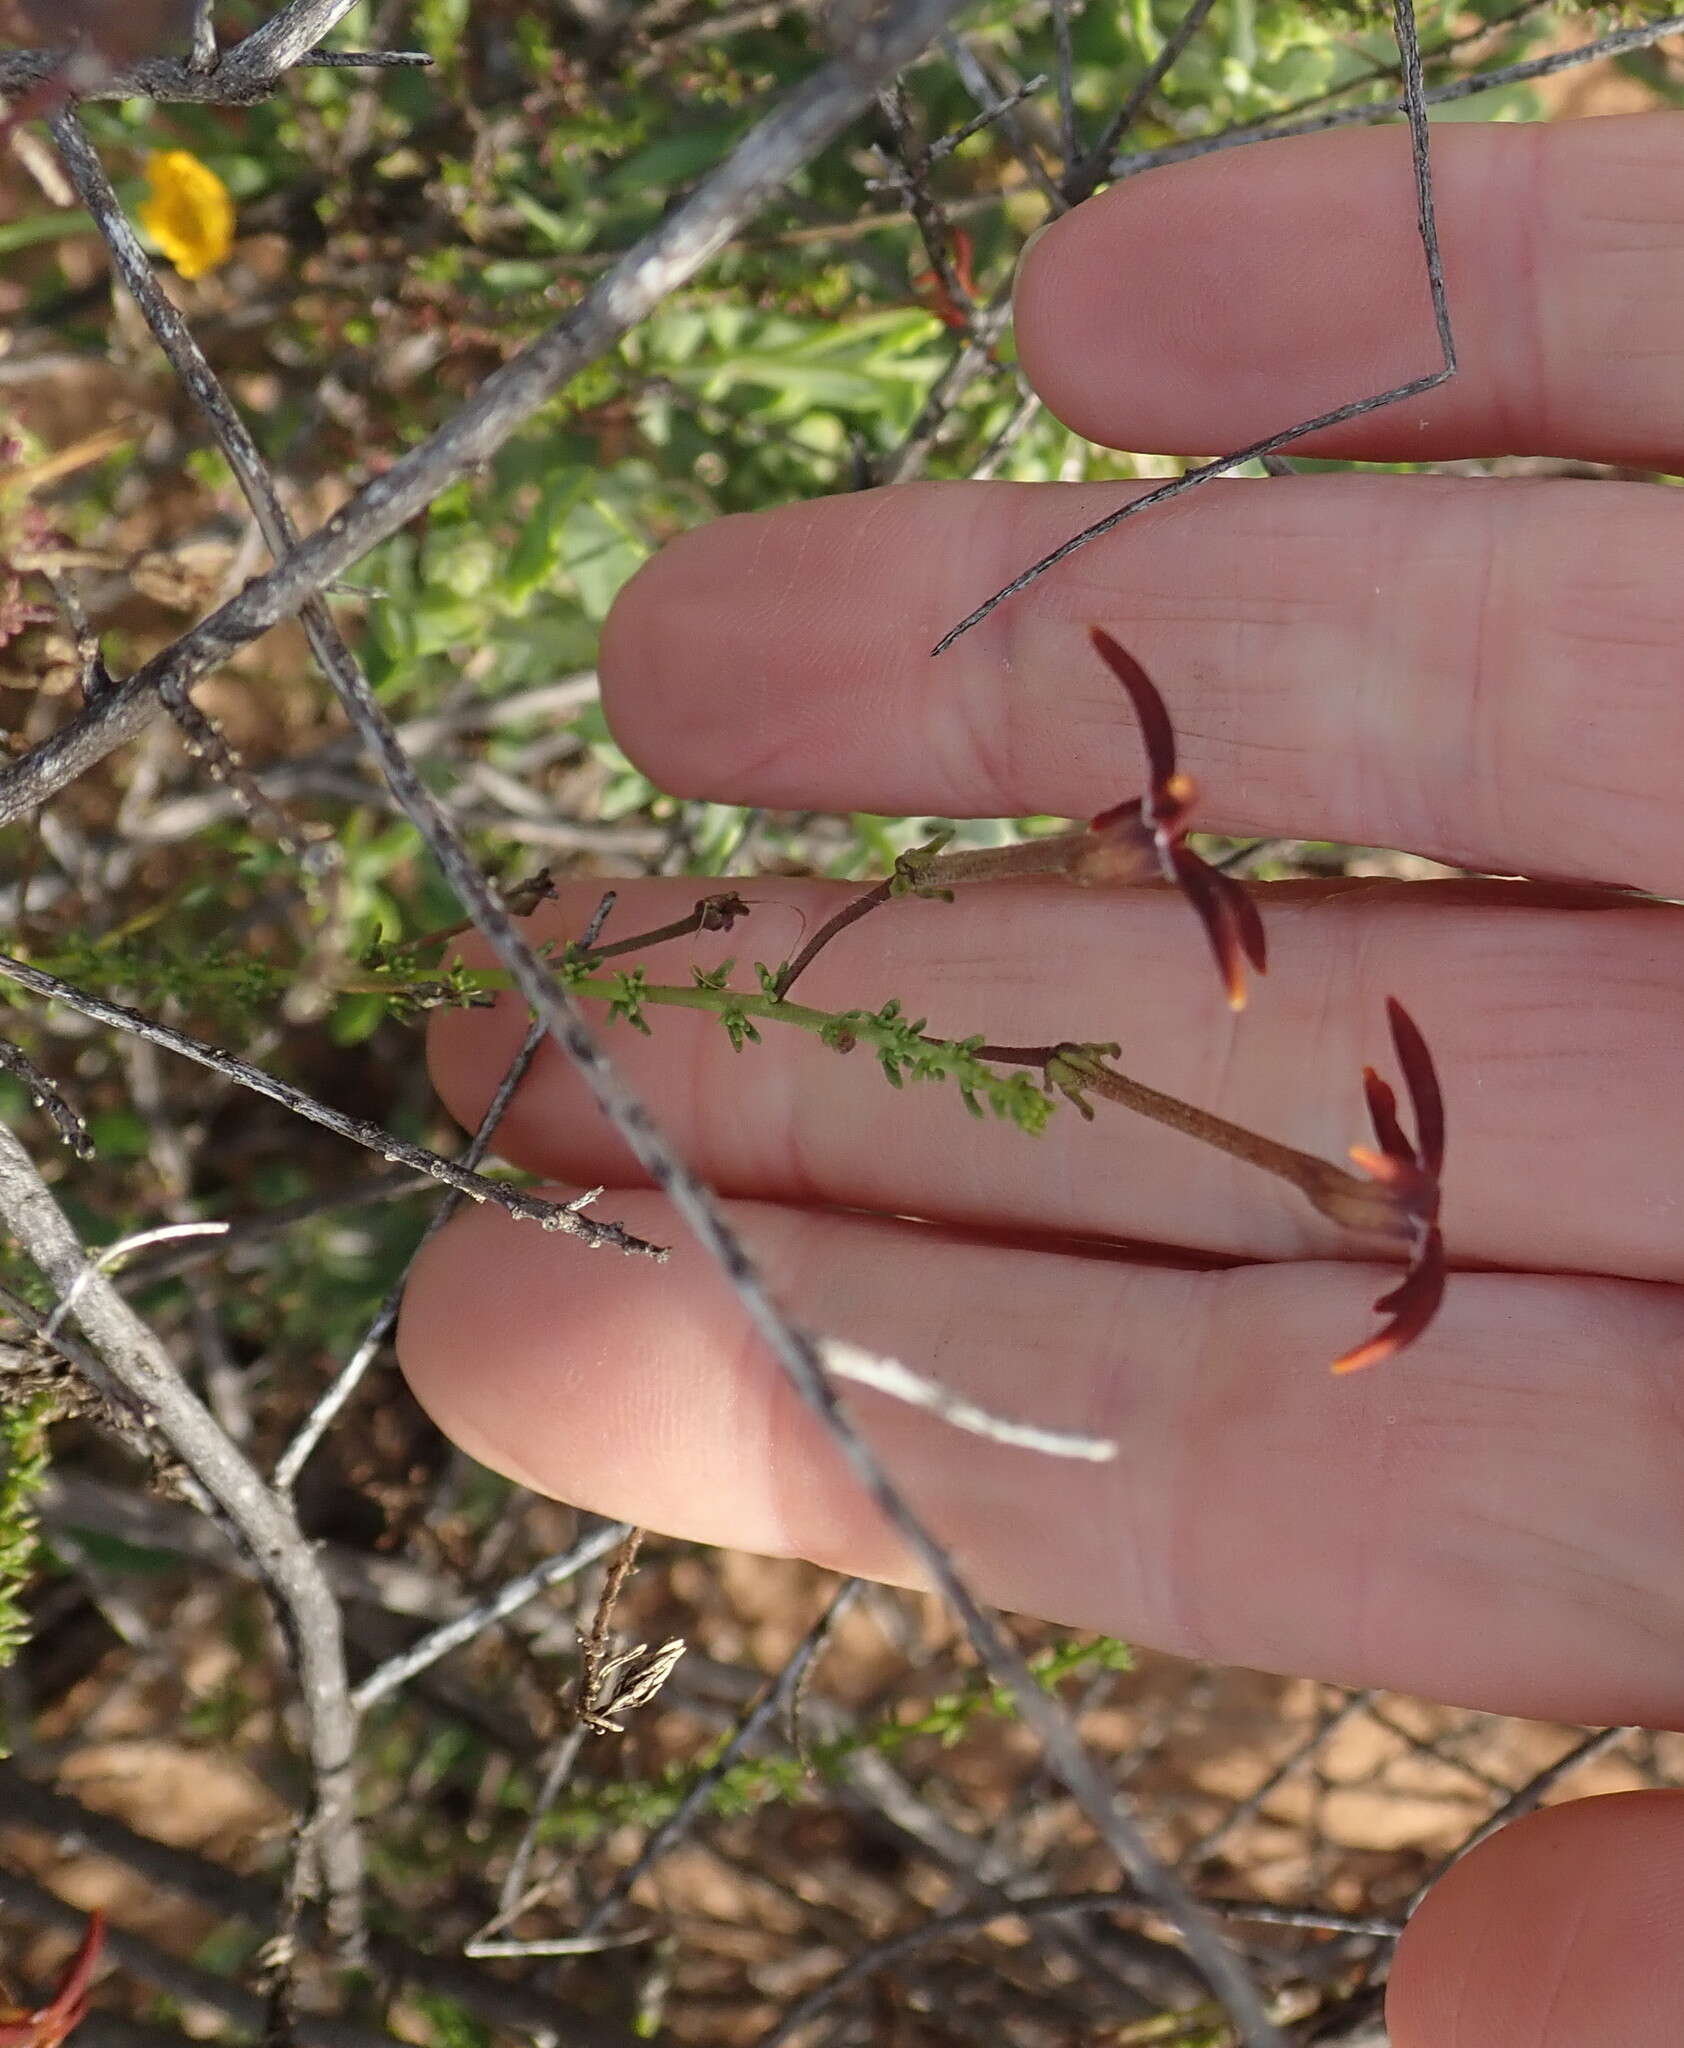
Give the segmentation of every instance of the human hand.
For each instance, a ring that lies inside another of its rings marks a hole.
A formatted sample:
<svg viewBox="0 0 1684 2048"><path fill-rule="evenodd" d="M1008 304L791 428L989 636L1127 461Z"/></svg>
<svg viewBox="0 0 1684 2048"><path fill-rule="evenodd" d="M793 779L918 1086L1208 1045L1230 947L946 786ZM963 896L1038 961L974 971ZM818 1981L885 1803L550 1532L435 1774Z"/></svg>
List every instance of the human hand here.
<svg viewBox="0 0 1684 2048"><path fill-rule="evenodd" d="M824 952L801 985L813 1003L907 1002L939 1029L1013 1041L1114 1037L1141 1078L1331 1158L1362 1134L1359 1067L1385 1064L1384 997L1405 1001L1438 1057L1451 1118L1444 1224L1455 1272L1436 1325L1406 1357L1345 1380L1325 1372L1386 1279L1276 1183L1152 1125L1059 1117L1041 1139L965 1118L947 1090L891 1094L873 1070L792 1032L733 1056L714 1019L660 1013L651 1038L617 1034L615 1059L732 1214L802 1322L916 1364L997 1411L1116 1438L1113 1463L1053 1466L864 1395L854 1404L909 1497L993 1601L1183 1652L1572 1722L1677 1725L1684 1691L1684 1248L1678 1179L1684 931L1675 910L1534 891L1372 883L1259 892L1273 965L1243 1018L1223 1008L1199 929L1175 896L1002 885L886 908ZM1116 486L915 486L723 521L670 547L629 586L604 636L604 696L626 750L669 789L742 802L939 816L1092 813L1138 782L1136 733L1085 632L1099 622L1142 658L1164 692L1211 828L1409 847L1466 866L1683 893L1684 494L1645 483L1343 475L1213 483L1074 557L932 663L928 645L992 587L1118 500ZM464 1214L427 1250L406 1301L400 1350L421 1400L473 1454L535 1488L664 1530L894 1580L908 1567L733 1302L548 1046L503 1124L501 1152L573 1186L606 1182L628 1227L676 1246L669 1266L580 1255L487 1209ZM1403 136L1351 131L1212 157L1119 187L1065 218L1025 260L1016 319L1024 365L1058 414L1094 439L1131 448L1230 447L1427 367L1431 334ZM1684 472L1684 121L1671 114L1553 126L1443 126L1434 133L1437 198L1462 374L1435 393L1301 445L1303 453L1398 462L1513 450ZM1396 2048L1593 2048L1684 2039L1684 1802L1660 1793L1559 1808L1499 1835L1440 1885L1400 1947L1389 2017ZM524 1016L510 1003L436 1018L430 1056L445 1101L471 1125L516 1051ZM755 880L751 951L783 958L846 893L819 881ZM690 907L690 881L625 887L616 917L637 931ZM742 931L668 947L675 977L745 948ZM597 894L582 885L534 922L544 935L575 935Z"/></svg>

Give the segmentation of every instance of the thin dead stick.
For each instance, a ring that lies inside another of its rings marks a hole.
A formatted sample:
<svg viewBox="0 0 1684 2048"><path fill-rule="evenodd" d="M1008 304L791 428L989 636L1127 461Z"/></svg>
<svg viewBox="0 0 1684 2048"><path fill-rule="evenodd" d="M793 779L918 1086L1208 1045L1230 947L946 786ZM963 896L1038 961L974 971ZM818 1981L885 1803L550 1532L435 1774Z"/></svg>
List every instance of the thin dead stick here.
<svg viewBox="0 0 1684 2048"><path fill-rule="evenodd" d="M10 1827L46 1837L62 1847L73 1845L113 1861L143 1878L150 1887L192 1900L224 1919L232 1918L268 1933L283 1905L278 1891L261 1879L216 1863L197 1853L139 1834L118 1817L85 1806L63 1791L27 1778L14 1761L0 1761L0 1806ZM375 1966L392 1980L440 1992L490 2024L523 2037L549 2035L571 2048L635 2048L630 2036L578 2010L575 2002L548 1997L531 1983L507 1980L473 1968L454 1956L419 1951L377 1931L370 1936L370 1953Z"/></svg>
<svg viewBox="0 0 1684 2048"><path fill-rule="evenodd" d="M506 1952L509 1945L495 1938L548 1893L555 1880L546 1879L533 1886L528 1881L541 1827L571 1776L588 1732L583 1721L575 1719L556 1743L514 1853L499 1888L498 1911L464 1946L463 1954L477 1958Z"/></svg>
<svg viewBox="0 0 1684 2048"><path fill-rule="evenodd" d="M1312 1731L1281 1760L1252 1792L1236 1802L1222 1818L1181 1855L1182 1867L1194 1869L1212 1856L1237 1828L1256 1816L1275 1791L1305 1765L1314 1759L1325 1740L1357 1715L1369 1710L1378 1696L1372 1689L1350 1694L1317 1722Z"/></svg>
<svg viewBox="0 0 1684 2048"><path fill-rule="evenodd" d="M817 1339L825 1368L837 1377L868 1388L939 1417L951 1427L994 1442L1051 1457L1106 1463L1116 1456L1117 1446L1113 1440L1008 1420L969 1401L900 1362L835 1338Z"/></svg>
<svg viewBox="0 0 1684 2048"><path fill-rule="evenodd" d="M289 0L278 12L231 49L221 66L237 76L246 75L277 78L315 49L356 6L359 0Z"/></svg>
<svg viewBox="0 0 1684 2048"><path fill-rule="evenodd" d="M395 1325L409 1277L427 1244L457 1212L461 1198L453 1189L437 1207L396 1283L391 1288L348 1361L313 1406L275 1464L274 1485L290 1491L312 1453L360 1383ZM513 1097L524 1080L545 1037L535 1025L528 1030L459 1162L467 1170L478 1171ZM613 892L606 892L589 924L582 943L593 943L615 899Z"/></svg>
<svg viewBox="0 0 1684 2048"><path fill-rule="evenodd" d="M1065 180L1069 176L1081 155L1080 127L1074 91L1074 75L1075 63L1070 14L1070 0L1050 0L1049 8L1056 52L1057 92L1060 110L1061 136Z"/></svg>
<svg viewBox="0 0 1684 2048"><path fill-rule="evenodd" d="M296 1664L314 1790L308 1840L323 1882L330 1930L347 1957L361 1957L365 1939L362 1914L363 1858L354 1805L354 1756L357 1720L348 1689L339 1607L289 1507L275 1496L186 1386L161 1342L89 1260L79 1238L13 1133L0 1123L0 1210L16 1242L52 1284L61 1300L74 1296L74 1315L100 1362L99 1392L146 1419L240 1532L276 1602Z"/></svg>
<svg viewBox="0 0 1684 2048"><path fill-rule="evenodd" d="M1111 119L1090 152L1068 168L1063 184L1072 207L1085 201L1106 178L1118 175L1111 164L1118 141L1131 127L1155 91L1185 51L1207 17L1215 0L1194 0L1124 104Z"/></svg>
<svg viewBox="0 0 1684 2048"><path fill-rule="evenodd" d="M939 137L928 146L927 159L930 163L938 162L955 151L967 140L999 121L1003 115L1034 96L1048 83L1047 74L1036 74L996 103L980 111L954 130Z"/></svg>
<svg viewBox="0 0 1684 2048"><path fill-rule="evenodd" d="M963 394L989 369L997 366L994 348L1010 317L1010 290L1008 285L986 306L974 310L964 345L936 379L901 443L875 466L875 481L886 484L909 481L918 473L936 445L941 431Z"/></svg>
<svg viewBox="0 0 1684 2048"><path fill-rule="evenodd" d="M191 1061L380 1156L390 1164L403 1165L455 1189L477 1203L490 1202L515 1218L568 1234L591 1246L602 1245L663 1260L665 1250L626 1233L617 1224L596 1222L578 1212L591 1194L561 1205L467 1170L463 1165L401 1139L381 1127L331 1108L265 1071L116 1002L81 989L0 952L0 976L99 1023L135 1035Z"/></svg>
<svg viewBox="0 0 1684 2048"><path fill-rule="evenodd" d="M388 1292L352 1354L309 1411L277 1461L273 1473L274 1486L290 1492L313 1453L363 1380L396 1324L406 1286L422 1251L459 1209L462 1197L454 1188L437 1205L400 1276ZM492 1101L458 1163L467 1171L478 1171L511 1098L527 1073L544 1037L536 1026L530 1028L515 1058L501 1080Z"/></svg>
<svg viewBox="0 0 1684 2048"><path fill-rule="evenodd" d="M646 1532L636 1526L629 1528L611 1560L590 1624L580 1641L580 1671L574 1707L575 1718L581 1726L596 1727L615 1608L634 1567Z"/></svg>
<svg viewBox="0 0 1684 2048"><path fill-rule="evenodd" d="M1253 1922L1260 1924L1372 1937L1379 1940L1396 1941L1402 1934L1404 1921L1377 1915L1350 1915L1314 1907L1291 1907L1250 1900L1202 1896L1201 1903L1224 1920Z"/></svg>
<svg viewBox="0 0 1684 2048"><path fill-rule="evenodd" d="M315 47L355 6L358 0L296 0L220 56L210 27L210 0L195 0L191 52L186 60L151 56L125 67L75 65L74 90L77 99L149 98L161 102L191 102L239 107L255 104L273 95L288 69L313 63L430 65L432 58L424 52L318 52ZM19 95L52 82L79 58L76 49L0 52L0 94Z"/></svg>
<svg viewBox="0 0 1684 2048"><path fill-rule="evenodd" d="M29 1090L33 1103L42 1110L62 1142L79 1158L85 1160L93 1156L93 1145L85 1123L58 1088L25 1053L8 1039L0 1038L0 1070L11 1074Z"/></svg>
<svg viewBox="0 0 1684 2048"><path fill-rule="evenodd" d="M388 1697L421 1671L511 1615L541 1593L567 1581L615 1547L629 1532L629 1524L610 1523L596 1530L566 1551L557 1553L500 1587L494 1595L435 1629L381 1665L359 1683L350 1696L359 1713Z"/></svg>
<svg viewBox="0 0 1684 2048"><path fill-rule="evenodd" d="M1429 144L1421 60L1412 0L1392 0L1394 31L1402 63L1404 108L1408 125L1417 204L1417 228L1423 251L1441 362L1436 370L1277 432L1227 456L1184 472L1180 478L1148 491L1075 534L1010 580L941 636L931 651L939 656L1005 602L1085 546L1113 532L1129 519L1308 435L1434 390L1456 374L1457 363L1433 207Z"/></svg>
<svg viewBox="0 0 1684 2048"><path fill-rule="evenodd" d="M0 772L0 824L21 816L144 729L161 713L161 690L190 684L287 617L430 503L449 484L485 462L553 392L591 364L730 242L767 202L868 104L878 88L926 45L960 0L904 0L871 24L848 53L825 65L767 115L694 193L608 270L572 310L491 376L450 420L365 486L298 547L31 754Z"/></svg>
<svg viewBox="0 0 1684 2048"><path fill-rule="evenodd" d="M897 77L879 93L879 104L892 134L899 160L892 182L904 195L935 279L953 313L968 318L975 312L971 295L955 268L950 223L929 179L930 152L922 142L909 113L904 85Z"/></svg>
<svg viewBox="0 0 1684 2048"><path fill-rule="evenodd" d="M201 74L211 72L218 62L219 51L214 18L215 0L193 0L191 25L190 68Z"/></svg>
<svg viewBox="0 0 1684 2048"><path fill-rule="evenodd" d="M965 88L985 114L997 121L1012 151L1055 215L1067 211L1068 203L1057 181L1053 178L1025 130L1009 95L999 92L977 56L971 42L961 35L950 33L942 37L942 46Z"/></svg>
<svg viewBox="0 0 1684 2048"><path fill-rule="evenodd" d="M797 2002L758 2041L755 2048L782 2048L798 2031L827 2012L848 1989L918 1950L938 1942L977 1934L997 1923L1014 1919L1027 1923L1046 1918L1080 1917L1115 1912L1139 1904L1127 1894L1113 1891L1054 1895L980 1906L936 1915L914 1928L864 1949L834 1974Z"/></svg>
<svg viewBox="0 0 1684 2048"><path fill-rule="evenodd" d="M316 50L298 58L297 68L379 69L396 68L428 68L435 61L428 52L392 50L356 51L340 50Z"/></svg>
<svg viewBox="0 0 1684 2048"><path fill-rule="evenodd" d="M1609 1752L1639 1730L1632 1726L1615 1726L1591 1732L1548 1767L1539 1772L1520 1787L1421 1882L1409 1902L1410 1913L1447 1870L1509 1824L1534 1810L1563 1779Z"/></svg>
<svg viewBox="0 0 1684 2048"><path fill-rule="evenodd" d="M133 1252L159 1244L192 1237L222 1237L228 1226L219 1222L182 1221L139 1232L103 1246L87 1265L84 1280L61 1299L42 1327L42 1335L55 1340L62 1320L73 1313L81 1285L96 1274L103 1274Z"/></svg>
<svg viewBox="0 0 1684 2048"><path fill-rule="evenodd" d="M126 1292L170 1279L210 1263L221 1263L262 1245L306 1222L339 1211L386 1204L427 1190L428 1178L403 1169L394 1169L343 1188L333 1188L243 1216L223 1219L223 1234L214 1247L183 1248L142 1257L118 1278Z"/></svg>
<svg viewBox="0 0 1684 2048"><path fill-rule="evenodd" d="M686 1834L707 1806L718 1784L798 1695L836 1626L860 1593L862 1581L846 1579L748 1714L744 1715L711 1762L686 1791L675 1810L650 1833L637 1857L615 1880L579 1929L580 1938L599 1937L612 1913L627 1900L637 1884Z"/></svg>
<svg viewBox="0 0 1684 2048"><path fill-rule="evenodd" d="M992 479L1007 456L1039 415L1043 405L1039 395L1020 378L1020 398L1013 412L988 445L970 472L971 481L983 481Z"/></svg>

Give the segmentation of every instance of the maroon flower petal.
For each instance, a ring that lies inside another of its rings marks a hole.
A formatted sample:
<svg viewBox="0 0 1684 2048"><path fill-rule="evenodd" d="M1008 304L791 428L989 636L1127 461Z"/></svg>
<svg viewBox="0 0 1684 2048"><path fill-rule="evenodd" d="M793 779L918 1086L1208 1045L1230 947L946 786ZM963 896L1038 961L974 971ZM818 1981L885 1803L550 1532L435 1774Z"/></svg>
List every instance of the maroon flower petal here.
<svg viewBox="0 0 1684 2048"><path fill-rule="evenodd" d="M1262 974L1267 972L1267 942L1261 916L1249 891L1233 877L1216 869L1210 869L1231 908L1242 947L1256 972Z"/></svg>
<svg viewBox="0 0 1684 2048"><path fill-rule="evenodd" d="M105 1928L103 1912L91 1913L83 1939L67 1966L51 2002L29 2013L0 2007L0 2048L57 2048L86 2015L92 1979L103 1944Z"/></svg>
<svg viewBox="0 0 1684 2048"><path fill-rule="evenodd" d="M1371 1120L1381 1152L1389 1158L1416 1165L1416 1155L1403 1132L1396 1113L1396 1098L1394 1090L1371 1068L1365 1068L1363 1076L1365 1093Z"/></svg>
<svg viewBox="0 0 1684 2048"><path fill-rule="evenodd" d="M1180 889L1203 922L1219 967L1230 1007L1238 1012L1246 1003L1244 960L1260 973L1266 971L1267 945L1261 918L1248 892L1233 878L1210 866L1183 843L1197 793L1192 780L1178 772L1175 733L1164 701L1139 662L1102 628L1092 627L1089 638L1128 694L1141 732L1151 774L1150 795L1104 811L1091 821L1089 831L1101 835L1137 830L1152 844L1159 872ZM1111 878L1099 858L1084 864L1083 872L1093 879Z"/></svg>
<svg viewBox="0 0 1684 2048"><path fill-rule="evenodd" d="M1221 975L1230 1009L1237 1012L1246 1006L1246 990L1242 960L1243 940L1232 899L1218 885L1228 879L1220 876L1181 842L1174 842L1168 852L1176 882L1204 925Z"/></svg>
<svg viewBox="0 0 1684 2048"><path fill-rule="evenodd" d="M1442 1095L1432 1057L1418 1026L1396 998L1388 998L1387 1011L1401 1072L1411 1099L1417 1132L1416 1155L1426 1173L1436 1181L1442 1170L1445 1145L1445 1117Z"/></svg>
<svg viewBox="0 0 1684 2048"><path fill-rule="evenodd" d="M1348 1374L1389 1359L1419 1338L1430 1324L1441 1305L1448 1273L1441 1234L1435 1227L1428 1232L1421 1251L1402 1282L1375 1302L1376 1312L1391 1313L1391 1320L1372 1338L1343 1355L1332 1366L1333 1373Z"/></svg>
<svg viewBox="0 0 1684 2048"><path fill-rule="evenodd" d="M1176 743L1173 727L1164 701L1139 662L1103 629L1095 627L1089 629L1091 642L1128 694L1140 729L1150 769L1154 794L1167 788L1176 775Z"/></svg>

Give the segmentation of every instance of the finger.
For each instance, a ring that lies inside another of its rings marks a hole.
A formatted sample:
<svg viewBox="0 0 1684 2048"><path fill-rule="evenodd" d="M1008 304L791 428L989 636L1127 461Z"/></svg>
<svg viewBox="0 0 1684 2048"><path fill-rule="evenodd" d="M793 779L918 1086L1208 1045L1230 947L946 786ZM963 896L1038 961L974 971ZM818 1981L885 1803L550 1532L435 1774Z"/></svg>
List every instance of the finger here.
<svg viewBox="0 0 1684 2048"><path fill-rule="evenodd" d="M882 1396L846 1395L906 1493L989 1601L1206 1659L1301 1672L1566 1721L1668 1721L1684 1693L1675 1386L1684 1307L1675 1291L1619 1282L1462 1275L1437 1326L1405 1361L1347 1381L1324 1366L1364 1317L1381 1269L1320 1265L1171 1272L1061 1253L970 1245L910 1224L733 1203L729 1211L780 1298L807 1325L923 1370L999 1415L1115 1440L1110 1464L1053 1461L955 1432ZM615 1193L628 1227L676 1246L668 1265L590 1255L487 1210L464 1213L426 1247L404 1303L399 1352L417 1397L469 1453L538 1491L687 1538L806 1558L845 1572L912 1581L913 1568L751 1330L722 1276L653 1193Z"/></svg>
<svg viewBox="0 0 1684 2048"><path fill-rule="evenodd" d="M823 951L794 991L804 1007L875 1009L893 995L935 1034L1025 1046L1088 1038L1119 1041L1118 1066L1142 1081L1292 1146L1338 1162L1370 1135L1360 1076L1365 1064L1397 1077L1384 1006L1395 994L1421 1025L1441 1072L1450 1120L1443 1224L1453 1260L1684 1280L1675 1164L1684 1147L1684 1099L1676 1085L1676 1022L1684 996L1684 919L1660 906L1583 913L1456 906L1456 891L1383 884L1328 891L1261 891L1272 969L1237 1023L1223 1002L1203 936L1187 906L1171 893L989 884L960 890L954 903L886 904ZM697 1170L732 1193L1038 1231L1155 1240L1253 1259L1368 1251L1316 1215L1295 1189L1225 1154L1102 1102L1091 1125L1061 1107L1042 1136L967 1115L955 1089L931 1082L890 1089L867 1048L841 1056L807 1032L765 1020L760 1043L735 1053L717 1018L650 1005L650 1036L616 1030L614 1059ZM500 1128L498 1150L534 1170L590 1184L641 1178L562 1055L546 1046ZM691 971L736 955L735 986L754 987L747 960L780 961L855 891L824 884L757 881L747 924L652 951L646 978L690 987ZM456 1117L474 1127L524 1034L523 1011L507 1000L493 1010L437 1012L429 1044L436 1083ZM676 881L626 890L615 929L651 928L689 908L696 885ZM534 927L556 937L582 928L594 892L573 890Z"/></svg>
<svg viewBox="0 0 1684 2048"><path fill-rule="evenodd" d="M1441 2048L1463 2041L1484 2048L1588 2048L1605 2043L1627 2048L1670 2048L1684 2036L1684 1798L1673 1792L1638 1792L1589 1799L1545 1810L1502 1831L1457 1864L1430 1894L1403 1934L1390 1982L1386 2016L1394 2048Z"/></svg>
<svg viewBox="0 0 1684 2048"><path fill-rule="evenodd" d="M1029 376L1056 414L1085 436L1120 448L1217 453L1424 375L1441 363L1419 239L1409 138L1397 127L1298 138L1221 153L1126 180L1048 228L1022 263L1014 308L1019 350ZM1441 388L1296 444L1290 452L1375 460L1416 460L1514 453L1572 456L1670 471L1684 468L1684 432L1677 403L1684 357L1684 119L1665 113L1563 124L1474 124L1434 127L1431 158L1439 239L1461 369Z"/></svg>
<svg viewBox="0 0 1684 2048"><path fill-rule="evenodd" d="M1089 626L1104 626L1143 662L1166 699L1208 828L1405 847L1478 869L1591 877L1684 894L1674 766L1684 755L1684 692L1677 687L1677 650L1684 637L1684 493L1640 485L1345 476L1217 483L1083 552L1036 583L935 662L926 650L971 604L1119 500L1115 487L918 485L717 522L676 542L636 576L608 622L601 656L606 707L620 742L649 774L674 792L773 805L952 816L1091 815L1143 788L1143 752L1121 690L1088 641Z"/></svg>

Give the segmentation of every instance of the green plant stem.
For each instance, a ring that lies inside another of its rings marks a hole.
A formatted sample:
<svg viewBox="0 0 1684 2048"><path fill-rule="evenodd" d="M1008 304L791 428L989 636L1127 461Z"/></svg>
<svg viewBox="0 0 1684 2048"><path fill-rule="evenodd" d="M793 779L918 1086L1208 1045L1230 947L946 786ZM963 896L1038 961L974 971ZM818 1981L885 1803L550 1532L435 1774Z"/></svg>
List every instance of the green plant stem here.
<svg viewBox="0 0 1684 2048"><path fill-rule="evenodd" d="M570 982L574 994L609 1001L622 1015L648 1004L711 1012L724 1018L780 1023L814 1033L845 1050L854 1042L872 1043L884 1059L911 1034L917 1045L948 1061L1036 1068L1086 1116L1093 1116L1085 1097L1091 1093L1240 1160L1295 1187L1316 1210L1347 1231L1409 1241L1413 1222L1385 1184L1276 1141L1134 1079L1108 1064L1102 1055L1116 1052L1117 1046L1068 1042L1039 1046L1013 1046L929 1037L894 1014L826 1011L777 996L701 986L681 987L582 975Z"/></svg>
<svg viewBox="0 0 1684 2048"><path fill-rule="evenodd" d="M893 872L840 910L826 922L776 980L776 993L783 996L823 949L843 931L886 902L903 895L940 893L959 883L1072 873L1080 855L1093 847L1092 833L1084 829L991 848L969 848L950 853L940 851L950 832L900 856Z"/></svg>
<svg viewBox="0 0 1684 2048"><path fill-rule="evenodd" d="M1285 1145L1144 1084L1109 1065L1100 1055L1117 1047L1070 1044L1038 1047L978 1046L977 1057L1036 1066L1086 1114L1092 1115L1082 1098L1089 1091L1239 1159L1293 1185L1319 1211L1347 1229L1409 1239L1411 1223L1383 1183L1350 1172L1322 1158Z"/></svg>

